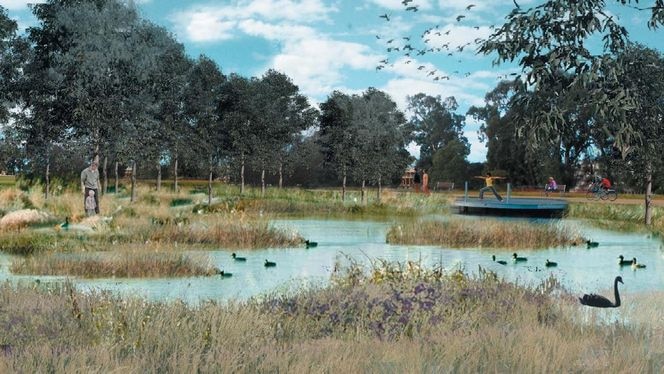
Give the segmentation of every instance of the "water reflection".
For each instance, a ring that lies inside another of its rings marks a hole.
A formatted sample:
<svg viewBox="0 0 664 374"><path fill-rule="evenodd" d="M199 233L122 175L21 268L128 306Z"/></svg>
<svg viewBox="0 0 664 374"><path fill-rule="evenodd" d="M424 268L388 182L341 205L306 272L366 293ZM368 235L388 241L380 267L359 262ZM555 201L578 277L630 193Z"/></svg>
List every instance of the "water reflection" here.
<svg viewBox="0 0 664 374"><path fill-rule="evenodd" d="M234 275L230 278L209 277L166 279L73 279L74 283L84 289L105 289L160 300L179 299L194 303L204 299L225 300L241 300L272 292L288 292L304 285L326 284L337 259L349 256L362 263L383 259L390 261L415 261L427 266L442 264L445 269L461 268L475 273L479 266L495 271L506 279L529 283L538 282L553 274L569 289L576 293L594 292L612 294L612 282L616 275L622 275L625 284L620 289L626 295L650 291L664 291L664 261L661 250L661 242L644 234L627 234L589 228L576 221L555 221L565 225L571 225L601 244L596 248L588 249L584 246L533 251L520 250L518 255L528 257L528 262L515 264L510 261L511 252L485 249L452 249L435 246L414 246L390 245L385 243L386 232L391 224L386 222L300 219L296 220L279 220L272 223L277 227L299 232L302 236L318 243L316 248L275 248L247 251L235 251L238 256L247 257L247 262L236 262L231 257L231 252L225 250L206 252L218 267ZM0 255L0 279L31 280L36 277L16 276L9 272L10 256ZM616 257L621 254L628 258L636 257L648 267L634 271L629 267L619 268ZM507 265L501 265L491 260L493 254L508 261ZM275 268L264 268L265 259L278 263ZM557 262L556 268L545 268L545 259ZM43 281L63 280L63 277L38 277ZM445 219L442 217L429 217L429 219Z"/></svg>

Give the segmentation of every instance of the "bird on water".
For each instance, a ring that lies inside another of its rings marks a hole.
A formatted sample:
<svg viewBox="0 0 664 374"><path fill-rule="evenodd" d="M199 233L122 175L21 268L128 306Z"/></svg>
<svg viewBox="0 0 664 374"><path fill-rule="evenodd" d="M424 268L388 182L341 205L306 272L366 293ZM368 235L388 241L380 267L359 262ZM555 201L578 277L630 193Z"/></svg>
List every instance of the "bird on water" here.
<svg viewBox="0 0 664 374"><path fill-rule="evenodd" d="M557 262L548 261L550 260L548 258L545 263L545 266L548 267L557 267Z"/></svg>
<svg viewBox="0 0 664 374"><path fill-rule="evenodd" d="M587 248L595 248L599 246L599 244L600 243L596 242L590 240L586 240Z"/></svg>
<svg viewBox="0 0 664 374"><path fill-rule="evenodd" d="M266 267L275 267L276 265L276 263L271 261L268 261L266 258L264 265Z"/></svg>
<svg viewBox="0 0 664 374"><path fill-rule="evenodd" d="M631 265L632 269L639 269L646 268L646 265L644 264L638 263L636 258L635 257L632 259L632 263Z"/></svg>
<svg viewBox="0 0 664 374"><path fill-rule="evenodd" d="M517 253L513 253L512 257L514 262L523 262L527 261L527 258L525 257L518 257Z"/></svg>
<svg viewBox="0 0 664 374"><path fill-rule="evenodd" d="M498 263L502 265L506 265L507 263L506 261L502 260L496 260L496 256L494 255L492 255L492 257L493 261Z"/></svg>
<svg viewBox="0 0 664 374"><path fill-rule="evenodd" d="M242 257L236 256L236 253L232 253L232 258L236 261L246 261L246 257Z"/></svg>
<svg viewBox="0 0 664 374"><path fill-rule="evenodd" d="M627 266L632 265L632 260L625 260L623 255L619 255L618 258L618 265L621 266Z"/></svg>
<svg viewBox="0 0 664 374"><path fill-rule="evenodd" d="M580 303L587 306L602 308L612 308L619 307L621 304L620 298L618 290L618 283L623 283L622 276L617 276L614 281L614 285L615 303L603 296L595 294L584 294L583 297L579 298Z"/></svg>

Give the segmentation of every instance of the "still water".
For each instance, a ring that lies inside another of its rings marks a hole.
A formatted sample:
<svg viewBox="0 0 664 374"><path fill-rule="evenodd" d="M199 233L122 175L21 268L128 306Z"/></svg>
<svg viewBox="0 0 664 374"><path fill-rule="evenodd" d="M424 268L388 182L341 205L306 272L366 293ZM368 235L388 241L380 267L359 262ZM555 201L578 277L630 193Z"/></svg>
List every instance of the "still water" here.
<svg viewBox="0 0 664 374"><path fill-rule="evenodd" d="M236 252L240 256L247 257L247 262L235 262L229 250L205 251L217 267L233 274L231 278L208 277L144 279L70 279L82 290L101 289L158 300L180 299L192 303L208 299L221 301L242 300L271 293L282 293L310 285L323 285L328 282L335 263L348 257L366 265L380 259L399 262L414 261L430 267L440 264L446 269L453 270L460 268L472 273L480 266L495 271L500 276L523 283L536 283L552 274L568 289L576 293L600 291L610 296L614 277L621 274L625 282L620 291L627 293L639 293L664 290L664 252L661 241L645 234L619 233L587 227L577 221L549 221L564 225L570 225L581 231L584 236L600 243L599 247L587 250L586 246L518 252L529 259L526 263L512 264L509 252L486 249L451 249L438 246L416 246L390 245L385 243L386 234L392 222L299 219L295 220L277 220L272 223L275 227L298 232L302 236L318 243L316 248L274 248ZM0 254L0 281L7 279L14 281L39 279L46 282L64 280L64 277L33 277L12 275L8 269L12 257ZM620 253L629 259L636 256L639 262L648 266L635 272L628 266L622 268L617 265L617 257ZM508 260L508 265L501 265L490 260L494 253L498 259ZM544 268L545 259L557 262L557 268ZM265 259L278 263L276 267L264 268Z"/></svg>

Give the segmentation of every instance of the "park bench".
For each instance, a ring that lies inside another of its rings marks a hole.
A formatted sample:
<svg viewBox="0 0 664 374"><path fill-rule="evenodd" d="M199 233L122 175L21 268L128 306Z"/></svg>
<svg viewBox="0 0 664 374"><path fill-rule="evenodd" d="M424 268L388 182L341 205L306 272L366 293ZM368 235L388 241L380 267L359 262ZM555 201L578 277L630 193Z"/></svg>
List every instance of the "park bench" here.
<svg viewBox="0 0 664 374"><path fill-rule="evenodd" d="M436 191L452 191L454 188L454 183L452 182L440 182L440 181L436 183L435 188Z"/></svg>
<svg viewBox="0 0 664 374"><path fill-rule="evenodd" d="M562 197L567 191L567 186L564 184L558 184L558 190L551 193L555 193L558 192ZM545 187L542 188L543 192L542 191L543 195L545 193L544 190Z"/></svg>

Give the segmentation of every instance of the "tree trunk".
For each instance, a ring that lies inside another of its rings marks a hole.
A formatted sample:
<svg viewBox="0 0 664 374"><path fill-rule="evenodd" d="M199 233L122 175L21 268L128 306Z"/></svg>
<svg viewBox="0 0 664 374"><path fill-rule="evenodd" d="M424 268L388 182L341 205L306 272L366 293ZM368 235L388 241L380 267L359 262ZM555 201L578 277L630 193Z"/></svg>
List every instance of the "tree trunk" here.
<svg viewBox="0 0 664 374"><path fill-rule="evenodd" d="M365 179L362 180L361 189L361 202L364 206L365 202L365 195L366 197L365 190Z"/></svg>
<svg viewBox="0 0 664 374"><path fill-rule="evenodd" d="M136 161L132 159L132 165L131 186L131 197L130 202L133 203L136 201Z"/></svg>
<svg viewBox="0 0 664 374"><path fill-rule="evenodd" d="M282 189L283 187L283 164L281 161L279 165L279 171L278 169L279 175L279 189Z"/></svg>
<svg viewBox="0 0 664 374"><path fill-rule="evenodd" d="M117 161L115 161L115 167L114 171L115 175L115 192L116 196L118 194L119 184L119 162Z"/></svg>
<svg viewBox="0 0 664 374"><path fill-rule="evenodd" d="M101 194L104 195L107 193L108 185L108 177L107 173L108 161L108 156L104 156L103 169L103 184Z"/></svg>
<svg viewBox="0 0 664 374"><path fill-rule="evenodd" d="M265 194L265 169L263 168L261 172L261 198L263 198Z"/></svg>
<svg viewBox="0 0 664 374"><path fill-rule="evenodd" d="M381 185L382 180L382 176L380 176L378 177L377 200L379 204L381 201L382 183Z"/></svg>
<svg viewBox="0 0 664 374"><path fill-rule="evenodd" d="M345 170L343 171L342 186L342 201L345 202L346 192L346 184L347 178Z"/></svg>
<svg viewBox="0 0 664 374"><path fill-rule="evenodd" d="M210 206L212 203L212 184L213 174L213 170L211 167L209 171L208 182L208 205Z"/></svg>
<svg viewBox="0 0 664 374"><path fill-rule="evenodd" d="M45 180L45 199L48 200L50 193L50 156L48 151L47 149L46 155L46 159Z"/></svg>
<svg viewBox="0 0 664 374"><path fill-rule="evenodd" d="M648 162L646 168L646 172L645 195L645 225L652 225L652 214L653 216L652 207L652 166L651 162Z"/></svg>
<svg viewBox="0 0 664 374"><path fill-rule="evenodd" d="M245 180L244 176L245 170L245 163L244 154L242 154L241 157L241 171L240 175L241 179L240 193L241 195L244 194L245 186Z"/></svg>
<svg viewBox="0 0 664 374"><path fill-rule="evenodd" d="M176 152L174 163L174 190L177 194L178 188L178 156Z"/></svg>
<svg viewBox="0 0 664 374"><path fill-rule="evenodd" d="M159 162L157 164L157 177L156 188L157 192L159 192L161 188L162 177L161 166Z"/></svg>

